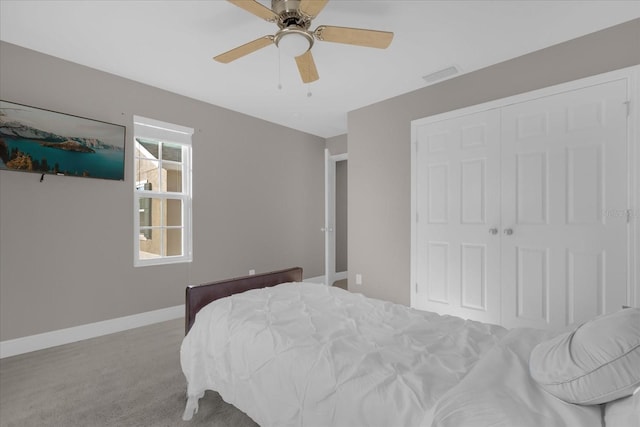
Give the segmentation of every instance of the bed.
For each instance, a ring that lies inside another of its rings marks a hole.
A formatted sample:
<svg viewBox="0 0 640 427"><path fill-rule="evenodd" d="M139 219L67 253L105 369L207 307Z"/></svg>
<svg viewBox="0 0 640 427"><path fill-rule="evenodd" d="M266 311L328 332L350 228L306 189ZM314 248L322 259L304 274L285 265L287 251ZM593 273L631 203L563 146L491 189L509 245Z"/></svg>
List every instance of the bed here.
<svg viewBox="0 0 640 427"><path fill-rule="evenodd" d="M640 309L627 309L561 332L518 328L511 330L498 326L416 310L320 284L302 282L302 269L294 268L186 288L186 334L181 347L181 365L187 381L187 401L183 417L186 421L197 415L198 401L207 389L215 391L262 426L431 426L435 427L494 426L532 426L631 427L640 424Z"/></svg>

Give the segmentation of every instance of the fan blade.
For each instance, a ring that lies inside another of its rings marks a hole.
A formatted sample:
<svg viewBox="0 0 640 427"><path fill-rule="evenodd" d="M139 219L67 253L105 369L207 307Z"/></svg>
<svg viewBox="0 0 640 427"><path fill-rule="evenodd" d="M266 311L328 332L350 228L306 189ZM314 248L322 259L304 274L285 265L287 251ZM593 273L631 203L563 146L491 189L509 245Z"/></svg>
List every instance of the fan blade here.
<svg viewBox="0 0 640 427"><path fill-rule="evenodd" d="M394 33L374 30L343 27L327 26L319 26L314 33L315 37L319 40L347 44L384 49L388 47L393 39Z"/></svg>
<svg viewBox="0 0 640 427"><path fill-rule="evenodd" d="M272 10L266 7L254 0L226 0L231 3L259 17L271 22L275 22L278 17Z"/></svg>
<svg viewBox="0 0 640 427"><path fill-rule="evenodd" d="M228 63L254 52L269 45L273 43L273 36L264 36L260 38L221 54L213 58L215 60L222 63Z"/></svg>
<svg viewBox="0 0 640 427"><path fill-rule="evenodd" d="M310 83L319 79L319 77L315 63L310 49L304 54L295 58L301 78L304 83Z"/></svg>
<svg viewBox="0 0 640 427"><path fill-rule="evenodd" d="M311 18L315 18L321 12L328 2L330 0L302 0L298 8L307 15L311 17Z"/></svg>

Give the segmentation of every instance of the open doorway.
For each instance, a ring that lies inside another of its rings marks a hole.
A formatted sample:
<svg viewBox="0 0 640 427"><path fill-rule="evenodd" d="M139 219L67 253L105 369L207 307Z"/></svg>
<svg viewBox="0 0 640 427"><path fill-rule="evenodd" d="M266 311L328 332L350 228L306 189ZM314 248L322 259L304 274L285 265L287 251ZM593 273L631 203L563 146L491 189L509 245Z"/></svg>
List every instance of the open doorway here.
<svg viewBox="0 0 640 427"><path fill-rule="evenodd" d="M348 159L336 161L335 198L335 233L336 239L335 264L336 276L334 281L334 285L347 290L348 252L348 177Z"/></svg>
<svg viewBox="0 0 640 427"><path fill-rule="evenodd" d="M347 214L348 210L347 175L348 168L347 164L347 154L331 155L326 149L325 154L325 225L322 229L325 233L325 284L333 285L337 282L340 287L346 288L347 268Z"/></svg>

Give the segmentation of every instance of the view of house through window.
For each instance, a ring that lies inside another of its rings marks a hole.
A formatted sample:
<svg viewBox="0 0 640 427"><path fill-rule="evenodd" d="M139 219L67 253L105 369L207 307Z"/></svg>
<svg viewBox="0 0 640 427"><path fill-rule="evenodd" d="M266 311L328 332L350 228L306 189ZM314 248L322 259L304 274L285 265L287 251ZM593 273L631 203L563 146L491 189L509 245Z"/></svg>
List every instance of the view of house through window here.
<svg viewBox="0 0 640 427"><path fill-rule="evenodd" d="M191 170L190 166L192 129L135 116L134 155L135 207L137 211L135 217L135 265L146 265L191 261Z"/></svg>

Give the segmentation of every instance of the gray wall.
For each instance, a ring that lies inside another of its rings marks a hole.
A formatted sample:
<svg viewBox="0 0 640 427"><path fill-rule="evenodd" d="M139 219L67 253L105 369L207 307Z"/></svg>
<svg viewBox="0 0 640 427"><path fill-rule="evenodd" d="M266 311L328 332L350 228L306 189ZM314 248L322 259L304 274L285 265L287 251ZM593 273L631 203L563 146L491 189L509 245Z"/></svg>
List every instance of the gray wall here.
<svg viewBox="0 0 640 427"><path fill-rule="evenodd" d="M349 249L349 288L367 295L409 305L410 298L410 122L416 119L614 70L640 63L640 20L636 19L620 25L548 48L351 112L348 117L349 171ZM354 277L358 273L363 274L363 285L356 287Z"/></svg>
<svg viewBox="0 0 640 427"><path fill-rule="evenodd" d="M122 182L67 177L47 176L41 184L38 175L0 170L0 341L182 304L185 285L247 274L251 267L260 272L298 265L304 268L305 277L323 275L324 242L318 230L323 226L324 186L324 139L303 133L2 42L0 46L0 98L11 101L127 126L126 181ZM133 268L132 118L134 114L195 128L193 140L193 189L194 259L193 263Z"/></svg>
<svg viewBox="0 0 640 427"><path fill-rule="evenodd" d="M326 139L326 147L329 151L330 155L336 155L341 154L348 153L348 139L347 134L342 134L344 135L340 135Z"/></svg>

